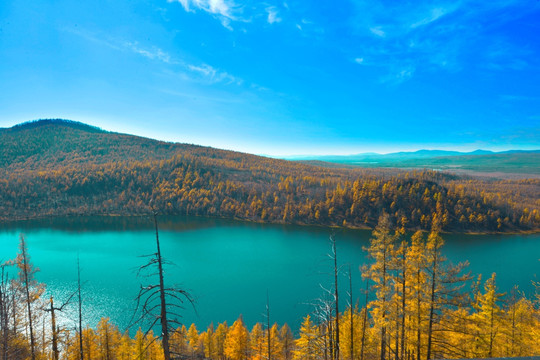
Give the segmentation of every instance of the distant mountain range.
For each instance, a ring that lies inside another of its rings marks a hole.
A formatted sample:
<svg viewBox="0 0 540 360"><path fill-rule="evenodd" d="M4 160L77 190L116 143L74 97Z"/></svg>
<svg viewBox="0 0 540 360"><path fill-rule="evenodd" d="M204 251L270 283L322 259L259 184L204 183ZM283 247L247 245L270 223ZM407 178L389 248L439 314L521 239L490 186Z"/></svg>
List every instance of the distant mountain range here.
<svg viewBox="0 0 540 360"><path fill-rule="evenodd" d="M287 156L283 159L294 160L305 160L336 161L350 161L377 160L392 160L415 159L422 159L439 157L458 156L469 156L505 154L524 153L535 153L540 154L540 150L510 150L498 152L487 150L478 149L474 151L467 152L440 150L430 150L422 149L422 150L407 152L399 152L384 154L382 154L371 152L347 155L309 155Z"/></svg>
<svg viewBox="0 0 540 360"><path fill-rule="evenodd" d="M481 149L470 152L449 151L441 150L421 150L413 152L399 152L386 154L366 153L346 155L297 156L285 157L289 160L308 162L325 162L360 167L419 168L426 168L438 170L464 170L482 172L498 172L532 174L540 174L540 150L512 150L497 152Z"/></svg>

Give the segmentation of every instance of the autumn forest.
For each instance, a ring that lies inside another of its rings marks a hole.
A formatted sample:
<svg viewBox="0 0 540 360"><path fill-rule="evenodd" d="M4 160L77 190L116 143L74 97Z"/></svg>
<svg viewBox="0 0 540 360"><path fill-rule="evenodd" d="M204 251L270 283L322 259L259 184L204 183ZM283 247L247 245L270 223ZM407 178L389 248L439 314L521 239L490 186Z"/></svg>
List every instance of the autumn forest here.
<svg viewBox="0 0 540 360"><path fill-rule="evenodd" d="M146 215L150 200L164 214L182 214L244 219L254 221L373 228L384 211L392 220L409 230L429 230L433 213L442 213L441 226L443 231L473 232L513 232L533 230L540 228L540 179L494 180L460 176L428 170L365 169L305 164L192 145L167 143L123 134L111 133L79 123L60 120L43 120L0 130L0 217L6 220L51 216L80 215Z"/></svg>

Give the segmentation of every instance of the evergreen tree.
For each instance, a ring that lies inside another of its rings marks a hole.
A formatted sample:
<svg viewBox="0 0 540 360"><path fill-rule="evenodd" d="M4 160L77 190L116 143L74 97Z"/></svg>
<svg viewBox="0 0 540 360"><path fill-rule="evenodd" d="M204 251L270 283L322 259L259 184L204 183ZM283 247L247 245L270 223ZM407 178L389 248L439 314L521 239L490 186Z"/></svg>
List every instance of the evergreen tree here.
<svg viewBox="0 0 540 360"><path fill-rule="evenodd" d="M280 341L282 345L283 355L280 357L286 360L291 360L293 356L294 346L294 338L290 328L287 324L284 324L281 329L280 332Z"/></svg>
<svg viewBox="0 0 540 360"><path fill-rule="evenodd" d="M261 360L265 358L263 356L264 350L263 348L265 344L264 337L265 337L261 323L256 323L252 329L250 335L251 359L256 360Z"/></svg>
<svg viewBox="0 0 540 360"><path fill-rule="evenodd" d="M322 356L322 352L319 344L319 340L320 334L318 329L316 325L311 321L311 318L308 314L304 319L304 321L300 329L300 337L296 341L294 355L294 360L314 360L318 359Z"/></svg>
<svg viewBox="0 0 540 360"><path fill-rule="evenodd" d="M367 270L363 275L367 277L373 282L377 299L371 303L372 317L376 327L380 333L380 349L379 354L381 360L386 360L387 343L387 328L389 324L389 320L390 306L389 302L392 294L391 277L392 254L395 246L395 237L391 232L390 220L388 214L383 214L379 219L379 223L373 232L373 236L370 240L370 245L367 249L368 255L373 261Z"/></svg>
<svg viewBox="0 0 540 360"><path fill-rule="evenodd" d="M232 360L247 360L249 357L249 334L244 324L242 317L239 317L234 323L229 330L226 337L224 347L224 352L227 357Z"/></svg>
<svg viewBox="0 0 540 360"><path fill-rule="evenodd" d="M502 320L503 312L499 304L504 294L497 293L496 280L496 275L494 272L489 280L485 281L484 292L477 292L475 301L473 305L476 311L473 317L476 327L475 336L476 352L475 356L489 358L499 356L502 354L494 354L494 346L498 341L502 324Z"/></svg>

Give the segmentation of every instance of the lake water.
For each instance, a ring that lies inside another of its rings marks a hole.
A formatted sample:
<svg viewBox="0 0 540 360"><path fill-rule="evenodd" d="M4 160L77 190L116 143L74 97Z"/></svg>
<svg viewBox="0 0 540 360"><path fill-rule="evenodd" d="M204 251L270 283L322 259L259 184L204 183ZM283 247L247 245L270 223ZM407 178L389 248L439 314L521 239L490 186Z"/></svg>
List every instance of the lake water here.
<svg viewBox="0 0 540 360"><path fill-rule="evenodd" d="M327 255L330 251L329 237L331 228L262 224L217 219L182 217L159 217L160 237L163 256L175 264L166 268L166 284L177 284L190 291L196 301L196 312L188 305L183 312L183 322L189 325L194 321L200 330L209 324L227 321L230 325L241 314L250 328L255 322L264 321L267 292L270 300L271 322L287 323L296 331L303 317L313 309L311 303L323 293L321 285L330 288L332 279L332 264ZM146 261L139 256L155 252L155 236L151 218L93 217L16 222L0 226L1 261L16 257L20 232L25 234L32 263L41 269L37 276L38 280L47 284L47 290L60 302L76 289L78 253L82 270L85 322L94 327L101 316L108 316L123 330L129 322L135 305L134 299L141 284L150 282L136 276L136 269ZM453 235L445 235L444 255L453 262L469 260L473 276L482 273L484 280L495 271L501 291L509 291L515 283L528 294L532 292L531 280L535 279L540 269L540 234L526 235ZM338 258L343 267L343 274L339 279L342 291L348 290L347 270L350 264L353 271L353 297L363 303L359 289L363 288L358 267L366 261L362 247L368 244L371 232L363 230L337 230ZM64 323L74 325L74 307L65 314Z"/></svg>

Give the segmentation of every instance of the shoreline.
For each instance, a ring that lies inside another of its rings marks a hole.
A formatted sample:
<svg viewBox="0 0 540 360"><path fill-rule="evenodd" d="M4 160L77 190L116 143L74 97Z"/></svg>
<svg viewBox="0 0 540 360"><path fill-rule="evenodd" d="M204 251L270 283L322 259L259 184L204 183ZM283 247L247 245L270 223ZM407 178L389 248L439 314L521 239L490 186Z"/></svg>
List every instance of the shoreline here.
<svg viewBox="0 0 540 360"><path fill-rule="evenodd" d="M348 226L325 224L320 224L297 222L267 221L263 220L239 218L237 217L225 217L205 215L173 214L161 214L160 216L204 218L218 220L230 220L247 223L277 225L284 225L306 227L313 227L333 229L344 230L373 230L373 228L366 226ZM141 218L149 216L149 214L126 214L114 213L112 214L90 214L86 215L78 214L52 215L36 216L32 217L9 219L1 219L0 224L5 225L12 223L17 223L29 221L52 220L59 219L90 218L94 217L99 218ZM527 235L540 234L540 229L529 229L525 230L516 230L500 232L488 231L441 231L441 234L464 235ZM424 232L429 232L429 230L421 229L406 229L407 232L414 232L420 230Z"/></svg>

